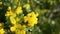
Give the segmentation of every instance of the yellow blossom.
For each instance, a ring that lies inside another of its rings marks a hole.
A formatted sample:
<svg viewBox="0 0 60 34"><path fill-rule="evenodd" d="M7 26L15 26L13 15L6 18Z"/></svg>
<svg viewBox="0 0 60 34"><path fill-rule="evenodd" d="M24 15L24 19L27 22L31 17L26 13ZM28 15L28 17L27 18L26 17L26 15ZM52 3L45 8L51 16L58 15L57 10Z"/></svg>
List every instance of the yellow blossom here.
<svg viewBox="0 0 60 34"><path fill-rule="evenodd" d="M0 30L3 26L3 23L0 23Z"/></svg>
<svg viewBox="0 0 60 34"><path fill-rule="evenodd" d="M25 30L26 26L27 25L23 25L22 24L21 29Z"/></svg>
<svg viewBox="0 0 60 34"><path fill-rule="evenodd" d="M10 7L9 5L8 10L11 10L11 6Z"/></svg>
<svg viewBox="0 0 60 34"><path fill-rule="evenodd" d="M19 31L22 33L20 34L26 34L26 31L24 30Z"/></svg>
<svg viewBox="0 0 60 34"><path fill-rule="evenodd" d="M13 11L9 10L11 11L7 11L5 15L5 16L9 17L10 16L14 16L15 18L16 15Z"/></svg>
<svg viewBox="0 0 60 34"><path fill-rule="evenodd" d="M21 14L22 12L22 7L20 6L18 6L16 10L16 14Z"/></svg>
<svg viewBox="0 0 60 34"><path fill-rule="evenodd" d="M5 32L3 28L1 29L0 30L0 34L4 34Z"/></svg>
<svg viewBox="0 0 60 34"><path fill-rule="evenodd" d="M16 22L15 18L11 16L10 19L10 20L12 24L16 24Z"/></svg>
<svg viewBox="0 0 60 34"><path fill-rule="evenodd" d="M26 31L24 30L18 30L14 33L17 34L26 34Z"/></svg>
<svg viewBox="0 0 60 34"><path fill-rule="evenodd" d="M10 19L11 23L15 25L19 23L20 19L21 18L16 17L16 18L12 16L10 16Z"/></svg>
<svg viewBox="0 0 60 34"><path fill-rule="evenodd" d="M13 25L15 26L10 27L11 32L15 32L15 34L25 34L27 32L25 30L26 26L25 25L17 24Z"/></svg>
<svg viewBox="0 0 60 34"><path fill-rule="evenodd" d="M20 20L20 18L16 17L16 21L19 22Z"/></svg>
<svg viewBox="0 0 60 34"><path fill-rule="evenodd" d="M21 24L15 24L14 26L18 29L22 28L21 27Z"/></svg>
<svg viewBox="0 0 60 34"><path fill-rule="evenodd" d="M30 8L30 4L24 4L26 5L22 6L28 10Z"/></svg>
<svg viewBox="0 0 60 34"><path fill-rule="evenodd" d="M16 25L15 25L17 30L16 30L15 34L26 34L25 28L27 27L24 25L18 24Z"/></svg>
<svg viewBox="0 0 60 34"><path fill-rule="evenodd" d="M15 32L15 34L25 34L27 32L25 30L26 26L25 25L17 24L13 25L15 26L10 27L11 32Z"/></svg>
<svg viewBox="0 0 60 34"><path fill-rule="evenodd" d="M0 28L2 25L2 23L0 23Z"/></svg>
<svg viewBox="0 0 60 34"><path fill-rule="evenodd" d="M28 18L27 16L24 16L24 22L27 22Z"/></svg>
<svg viewBox="0 0 60 34"><path fill-rule="evenodd" d="M17 29L13 26L14 27L10 27L11 32L17 31L15 30Z"/></svg>
<svg viewBox="0 0 60 34"><path fill-rule="evenodd" d="M6 17L13 16L15 17L16 15L14 11L12 11L10 6L9 5L8 10L5 15Z"/></svg>
<svg viewBox="0 0 60 34"><path fill-rule="evenodd" d="M15 25L14 26L18 29L23 30L27 27L25 25L17 24Z"/></svg>
<svg viewBox="0 0 60 34"><path fill-rule="evenodd" d="M24 17L24 21L25 23L28 22L28 24L27 25L31 27L35 25L36 24L37 24L38 19L35 13L34 12L30 12L32 13L26 14L28 15Z"/></svg>
<svg viewBox="0 0 60 34"><path fill-rule="evenodd" d="M8 10L5 15L6 16L10 16L11 14L10 10L9 12Z"/></svg>

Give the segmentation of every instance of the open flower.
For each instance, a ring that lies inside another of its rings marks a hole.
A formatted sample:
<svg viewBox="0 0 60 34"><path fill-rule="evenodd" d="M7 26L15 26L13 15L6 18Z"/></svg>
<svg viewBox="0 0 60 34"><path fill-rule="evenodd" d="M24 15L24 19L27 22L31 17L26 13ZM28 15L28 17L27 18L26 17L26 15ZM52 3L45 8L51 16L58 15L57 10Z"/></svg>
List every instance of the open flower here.
<svg viewBox="0 0 60 34"><path fill-rule="evenodd" d="M20 6L18 6L15 12L17 13L15 14L21 14L22 12L22 7Z"/></svg>
<svg viewBox="0 0 60 34"><path fill-rule="evenodd" d="M28 15L24 17L24 21L25 23L28 22L28 24L27 25L32 27L33 26L36 24L37 24L38 19L35 13L34 12L30 12L32 13L26 14Z"/></svg>
<svg viewBox="0 0 60 34"><path fill-rule="evenodd" d="M14 26L12 27L10 27L11 32L15 32L16 31L16 27Z"/></svg>

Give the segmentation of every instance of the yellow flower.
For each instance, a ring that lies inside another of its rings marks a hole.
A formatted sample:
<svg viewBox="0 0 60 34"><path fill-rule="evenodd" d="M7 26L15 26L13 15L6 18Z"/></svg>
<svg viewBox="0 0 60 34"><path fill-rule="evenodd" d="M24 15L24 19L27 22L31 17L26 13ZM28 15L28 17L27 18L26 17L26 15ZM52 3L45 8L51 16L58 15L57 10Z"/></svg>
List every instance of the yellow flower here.
<svg viewBox="0 0 60 34"><path fill-rule="evenodd" d="M10 12L7 11L5 15L6 16L10 16Z"/></svg>
<svg viewBox="0 0 60 34"><path fill-rule="evenodd" d="M16 10L16 14L21 14L22 12L22 7L20 6L18 6Z"/></svg>
<svg viewBox="0 0 60 34"><path fill-rule="evenodd" d="M10 27L11 32L15 32L15 34L25 34L26 33L25 30L26 26L25 25L17 24L16 24L12 27Z"/></svg>
<svg viewBox="0 0 60 34"><path fill-rule="evenodd" d="M16 17L16 21L19 22L20 20L20 18Z"/></svg>
<svg viewBox="0 0 60 34"><path fill-rule="evenodd" d="M29 18L28 21L28 26L32 26L31 27L35 25L36 23L37 25L37 18Z"/></svg>
<svg viewBox="0 0 60 34"><path fill-rule="evenodd" d="M24 16L24 22L27 22L28 21L28 17L26 16Z"/></svg>
<svg viewBox="0 0 60 34"><path fill-rule="evenodd" d="M17 29L21 30L25 30L26 26L25 25L17 24L15 25L14 25Z"/></svg>
<svg viewBox="0 0 60 34"><path fill-rule="evenodd" d="M13 16L15 17L16 15L16 13L12 11L10 6L9 5L8 10L5 15L6 17Z"/></svg>
<svg viewBox="0 0 60 34"><path fill-rule="evenodd" d="M30 4L26 4L22 7L26 8L27 11L30 7Z"/></svg>
<svg viewBox="0 0 60 34"><path fill-rule="evenodd" d="M13 11L9 10L11 11L7 11L5 15L5 16L10 17L8 16L12 16L16 17L16 15Z"/></svg>
<svg viewBox="0 0 60 34"><path fill-rule="evenodd" d="M0 5L2 5L2 2L0 2Z"/></svg>
<svg viewBox="0 0 60 34"><path fill-rule="evenodd" d="M16 22L15 18L11 16L10 19L11 23L15 25L16 23Z"/></svg>
<svg viewBox="0 0 60 34"><path fill-rule="evenodd" d="M10 27L11 32L12 32L16 31L16 27L12 26L14 27Z"/></svg>
<svg viewBox="0 0 60 34"><path fill-rule="evenodd" d="M25 28L27 27L24 25L18 24L16 25L15 25L17 29L18 30L14 33L17 34L26 34Z"/></svg>
<svg viewBox="0 0 60 34"><path fill-rule="evenodd" d="M2 23L0 23L0 28L2 25Z"/></svg>
<svg viewBox="0 0 60 34"><path fill-rule="evenodd" d="M17 29L21 29L21 24L16 24L14 25Z"/></svg>
<svg viewBox="0 0 60 34"><path fill-rule="evenodd" d="M0 29L3 28L3 23L0 23Z"/></svg>
<svg viewBox="0 0 60 34"><path fill-rule="evenodd" d="M19 31L22 33L20 34L26 34L26 31L24 30Z"/></svg>
<svg viewBox="0 0 60 34"><path fill-rule="evenodd" d="M30 12L32 13L26 14L28 15L24 17L24 21L25 23L28 22L28 24L26 24L30 27L35 26L33 25L37 24L38 19L36 14L34 12Z"/></svg>
<svg viewBox="0 0 60 34"><path fill-rule="evenodd" d="M0 30L0 34L4 34L5 32L3 28L1 29Z"/></svg>
<svg viewBox="0 0 60 34"><path fill-rule="evenodd" d="M20 30L16 30L15 33L16 34L21 34L21 31Z"/></svg>
<svg viewBox="0 0 60 34"><path fill-rule="evenodd" d="M26 26L27 25L22 25L21 28L23 30L25 30Z"/></svg>
<svg viewBox="0 0 60 34"><path fill-rule="evenodd" d="M28 27L33 27L35 25L33 24L28 24L27 23Z"/></svg>
<svg viewBox="0 0 60 34"><path fill-rule="evenodd" d="M11 10L11 6L10 7L9 5L8 10Z"/></svg>
<svg viewBox="0 0 60 34"><path fill-rule="evenodd" d="M16 18L12 16L10 16L10 22L14 25L18 24L20 20L20 18L16 17Z"/></svg>
<svg viewBox="0 0 60 34"><path fill-rule="evenodd" d="M26 34L26 31L24 30L18 30L14 33L17 34Z"/></svg>

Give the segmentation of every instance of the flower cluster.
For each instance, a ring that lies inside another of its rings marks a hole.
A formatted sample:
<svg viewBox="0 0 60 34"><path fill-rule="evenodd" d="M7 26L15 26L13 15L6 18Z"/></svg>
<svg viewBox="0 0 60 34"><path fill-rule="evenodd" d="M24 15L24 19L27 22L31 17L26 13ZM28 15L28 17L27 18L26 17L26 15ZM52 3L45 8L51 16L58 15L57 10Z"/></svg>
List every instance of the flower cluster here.
<svg viewBox="0 0 60 34"><path fill-rule="evenodd" d="M38 18L37 17L39 15L34 13L34 12L31 12L31 13L27 14L27 16L24 16L24 22L27 23L28 26L31 27L34 26L35 24L37 24ZM28 22L28 23L27 22Z"/></svg>
<svg viewBox="0 0 60 34"><path fill-rule="evenodd" d="M11 31L14 32L16 33L14 34L26 34L25 28L27 27L25 25L17 24L11 27L10 28Z"/></svg>
<svg viewBox="0 0 60 34"><path fill-rule="evenodd" d="M11 8L13 7L9 6L8 9L8 10L5 15L8 22L9 21L12 25L11 27L10 25L10 30L13 34L15 31L15 34L26 34L26 28L32 27L36 24L37 24L38 20L37 16L38 18L38 13L33 12L29 13L25 16L24 16L22 7L19 5L18 5L15 10ZM30 7L30 5L28 4L24 5L23 8L25 8L27 11ZM23 15L21 18L22 13Z"/></svg>
<svg viewBox="0 0 60 34"><path fill-rule="evenodd" d="M23 24L23 27L20 23L19 25L20 19L20 18L16 16L22 13L22 9L19 5L16 10L15 9L15 13L10 6L9 8L8 6L8 10L5 15L6 17L9 17L10 21L13 26L11 27L10 28L11 32L15 32L15 34L22 34L22 33L25 34L25 29L24 31L25 27ZM7 18L7 19L8 19L9 18ZM20 32L17 32L18 31ZM21 31L22 31L23 32L21 32Z"/></svg>

